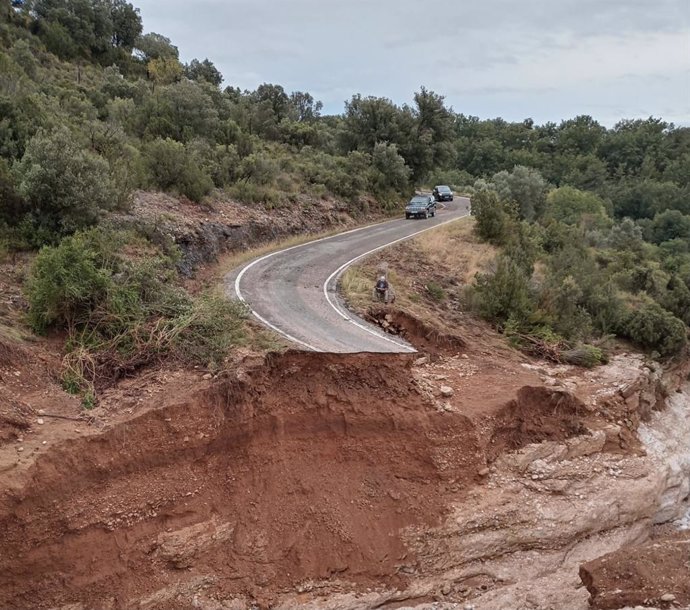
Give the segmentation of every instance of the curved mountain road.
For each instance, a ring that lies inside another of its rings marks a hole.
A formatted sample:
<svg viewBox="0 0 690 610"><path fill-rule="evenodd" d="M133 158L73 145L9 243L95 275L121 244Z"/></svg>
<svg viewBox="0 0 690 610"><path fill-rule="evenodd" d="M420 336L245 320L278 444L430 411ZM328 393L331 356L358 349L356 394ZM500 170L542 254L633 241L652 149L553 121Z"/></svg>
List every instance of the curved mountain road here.
<svg viewBox="0 0 690 610"><path fill-rule="evenodd" d="M300 347L314 351L340 353L365 352L414 352L414 348L400 339L392 337L347 311L337 294L337 280L348 266L371 253L435 227L454 221L469 214L469 199L456 197L454 201L439 209L435 217L424 220L394 220L357 229L282 250L257 258L227 276L225 281L227 296L245 301L256 318Z"/></svg>

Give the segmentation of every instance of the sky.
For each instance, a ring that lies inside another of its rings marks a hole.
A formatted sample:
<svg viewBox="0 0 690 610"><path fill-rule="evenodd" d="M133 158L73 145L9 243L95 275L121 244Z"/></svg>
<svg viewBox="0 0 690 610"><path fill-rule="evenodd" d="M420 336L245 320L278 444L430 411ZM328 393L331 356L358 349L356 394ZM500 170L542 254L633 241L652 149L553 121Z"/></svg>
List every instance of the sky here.
<svg viewBox="0 0 690 610"><path fill-rule="evenodd" d="M413 94L423 86L444 96L456 112L486 118L501 117L511 122L531 118L538 124L588 114L609 128L622 119L658 117L678 125L690 125L690 0L202 0L194 2L175 0L131 0L141 11L145 31L167 35L179 49L181 61L209 58L224 75L224 84L251 90L264 82L282 85L286 91L307 91L324 104L324 114L339 114L354 93L386 97L400 105L413 102Z"/></svg>

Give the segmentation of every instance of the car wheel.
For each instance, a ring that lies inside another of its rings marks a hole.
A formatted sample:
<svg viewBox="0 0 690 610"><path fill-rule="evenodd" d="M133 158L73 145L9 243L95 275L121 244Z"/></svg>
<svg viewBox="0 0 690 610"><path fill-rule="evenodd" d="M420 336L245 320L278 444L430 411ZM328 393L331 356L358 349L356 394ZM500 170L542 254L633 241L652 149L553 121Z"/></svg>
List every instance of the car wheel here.
<svg viewBox="0 0 690 610"><path fill-rule="evenodd" d="M424 213L424 218L427 219L429 218L429 215L428 211Z"/></svg>
<svg viewBox="0 0 690 610"><path fill-rule="evenodd" d="M409 220L410 218L410 214L407 214L406 212L405 218Z"/></svg>

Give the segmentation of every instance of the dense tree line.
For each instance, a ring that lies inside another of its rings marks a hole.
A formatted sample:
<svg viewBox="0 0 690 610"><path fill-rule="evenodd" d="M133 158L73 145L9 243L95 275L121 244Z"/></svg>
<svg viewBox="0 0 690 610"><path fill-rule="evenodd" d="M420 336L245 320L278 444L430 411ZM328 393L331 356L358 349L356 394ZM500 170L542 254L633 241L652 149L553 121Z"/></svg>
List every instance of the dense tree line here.
<svg viewBox="0 0 690 610"><path fill-rule="evenodd" d="M690 323L690 129L676 127L657 118L621 121L609 130L588 116L538 126L530 119L512 124L501 119L483 120L453 111L441 96L421 86L410 105L396 105L390 99L353 94L340 116L322 116L322 104L306 91L289 92L277 84L264 83L251 92L231 86L208 57L183 64L174 42L159 33L145 33L138 9L126 0L0 0L0 228L6 248L36 248L97 225L109 210L128 206L134 189L161 189L199 201L217 189L248 203L288 205L300 191L350 200L356 212L360 194L374 195L382 205L395 206L418 185L440 183L474 191L484 236L504 246L506 259L496 268L497 280L524 276L527 283L507 300L523 310L485 313L499 322L545 315L544 324L565 336L584 336L593 329L623 333L620 318L627 312L644 311L647 318L628 321L629 335L652 336L654 324L665 315ZM535 294L533 266L540 259L551 273ZM607 312L615 300L624 302L615 322Z"/></svg>

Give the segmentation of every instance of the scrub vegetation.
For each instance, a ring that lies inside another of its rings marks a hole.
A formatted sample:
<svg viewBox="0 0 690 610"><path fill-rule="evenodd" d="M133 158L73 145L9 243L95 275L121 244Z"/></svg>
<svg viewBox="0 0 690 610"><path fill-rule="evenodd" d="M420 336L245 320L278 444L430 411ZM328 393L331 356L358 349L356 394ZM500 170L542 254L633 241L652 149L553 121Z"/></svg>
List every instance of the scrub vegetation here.
<svg viewBox="0 0 690 610"><path fill-rule="evenodd" d="M338 198L354 216L377 204L380 211L394 211L420 185L446 184L472 196L477 235L500 250L491 270L479 273L466 299L478 312L524 345L530 336L560 342L572 349L609 334L624 337L660 356L673 356L685 348L690 317L690 128L679 128L660 119L624 120L608 130L587 115L544 125L467 116L447 106L442 96L422 86L409 105L399 106L388 99L353 94L339 116L323 116L321 103L306 91L286 92L280 84L263 83L253 91L241 91L206 58L182 63L175 43L160 33L146 33L137 7L123 0L0 0L0 255L6 258L21 252L37 253L26 283L29 322L36 332L66 331L71 352L67 385L90 392L96 369L119 376L155 357L172 353L218 367L225 349L242 341L243 309L210 296L190 297L180 288L175 269L176 246L133 231L124 231L109 222L109 212L127 210L137 189L164 191L201 204L209 194L269 209L294 205L298 195ZM428 296L439 303L447 300L447 289L439 282L427 284ZM599 359L591 349L584 360Z"/></svg>

